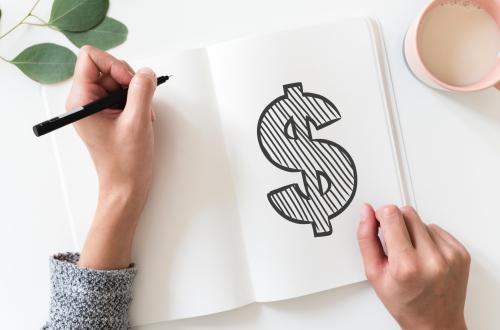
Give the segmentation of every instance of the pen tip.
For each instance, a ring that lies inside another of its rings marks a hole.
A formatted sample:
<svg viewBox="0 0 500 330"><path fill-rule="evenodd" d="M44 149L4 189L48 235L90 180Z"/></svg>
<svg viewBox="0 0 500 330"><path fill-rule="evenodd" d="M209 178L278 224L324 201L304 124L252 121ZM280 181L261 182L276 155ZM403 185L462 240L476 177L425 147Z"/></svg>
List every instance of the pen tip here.
<svg viewBox="0 0 500 330"><path fill-rule="evenodd" d="M159 76L157 80L157 83L158 85L163 83L170 79L171 76L172 78L172 75L168 75L170 76Z"/></svg>

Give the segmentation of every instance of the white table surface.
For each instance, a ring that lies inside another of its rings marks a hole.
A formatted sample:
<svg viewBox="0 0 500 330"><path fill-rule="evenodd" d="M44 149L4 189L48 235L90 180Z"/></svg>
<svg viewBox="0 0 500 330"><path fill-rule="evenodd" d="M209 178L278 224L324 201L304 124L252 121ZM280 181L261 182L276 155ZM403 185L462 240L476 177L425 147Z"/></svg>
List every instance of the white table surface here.
<svg viewBox="0 0 500 330"><path fill-rule="evenodd" d="M414 186L418 209L426 220L439 223L452 232L468 247L473 257L466 312L466 317L471 329L498 329L500 324L500 218L497 213L500 206L500 93L492 89L476 93L460 95L434 91L416 81L405 66L402 54L402 41L407 27L426 1L374 0L341 1L337 0L258 0L247 1L223 0L143 0L116 0L111 3L110 15L126 23L130 30L128 42L112 51L117 56L124 59L150 56L165 50L192 48L241 36L349 16L370 15L379 19L383 28ZM0 203L1 207L0 238L0 327L4 329L36 329L47 317L49 287L48 256L53 253L73 249L56 166L49 139L36 139L31 131L31 125L46 118L40 95L40 86L24 77L13 65L0 62ZM267 304L253 304L236 310L214 315L153 325L141 329L392 329L398 328L366 282L365 282L297 299ZM8 58L14 56L26 46L37 42L54 41L70 46L63 36L44 28L24 27L0 41L0 55ZM5 32L26 13L34 0L0 0L1 17L0 28ZM42 0L37 13L48 18L51 0Z"/></svg>

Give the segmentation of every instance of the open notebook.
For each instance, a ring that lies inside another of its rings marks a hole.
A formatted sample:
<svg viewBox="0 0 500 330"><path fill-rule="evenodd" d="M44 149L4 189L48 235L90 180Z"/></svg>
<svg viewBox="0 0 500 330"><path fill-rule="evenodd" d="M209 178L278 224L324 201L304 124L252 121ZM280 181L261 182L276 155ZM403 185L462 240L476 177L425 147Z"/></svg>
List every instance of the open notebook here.
<svg viewBox="0 0 500 330"><path fill-rule="evenodd" d="M363 280L364 276L355 236L361 203L368 201L378 206L383 203L411 203L411 191L383 45L377 26L371 19L359 18L233 41L212 46L135 62L134 66L151 66L158 74L174 74L173 78L157 90L154 104L158 118L155 123L156 143L155 177L150 198L138 228L133 259L139 268L131 311L131 323L136 325L219 312L257 301L271 301L296 297ZM68 127L52 135L76 247L80 248L92 219L97 195L97 180L91 161L83 145L72 128ZM49 117L62 111L69 84L43 88Z"/></svg>

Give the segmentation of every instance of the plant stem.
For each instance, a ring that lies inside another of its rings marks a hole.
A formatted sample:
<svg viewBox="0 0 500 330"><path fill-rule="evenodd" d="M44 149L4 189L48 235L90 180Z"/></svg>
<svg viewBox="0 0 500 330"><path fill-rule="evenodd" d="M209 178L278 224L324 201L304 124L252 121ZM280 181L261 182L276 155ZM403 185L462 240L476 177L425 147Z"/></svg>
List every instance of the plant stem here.
<svg viewBox="0 0 500 330"><path fill-rule="evenodd" d="M34 4L29 12L27 16L31 15L38 4L41 0L36 0Z"/></svg>
<svg viewBox="0 0 500 330"><path fill-rule="evenodd" d="M47 25L49 24L44 20L38 16L32 13L31 12L30 16L33 17L42 23L42 25L46 26Z"/></svg>
<svg viewBox="0 0 500 330"><path fill-rule="evenodd" d="M22 19L24 20L22 20L9 30L0 36L0 40L1 39L8 35L9 34L22 24L27 17L27 16Z"/></svg>
<svg viewBox="0 0 500 330"><path fill-rule="evenodd" d="M23 24L28 17L31 16L33 11L36 7L40 1L41 0L36 0L30 11L25 15L23 19L10 29L6 32L4 34L0 35L0 39L1 39L8 35L22 24Z"/></svg>
<svg viewBox="0 0 500 330"><path fill-rule="evenodd" d="M11 61L1 56L0 55L0 60L10 63Z"/></svg>
<svg viewBox="0 0 500 330"><path fill-rule="evenodd" d="M38 23L26 22L21 23L25 25L38 26L43 26L43 27L47 25L45 24Z"/></svg>

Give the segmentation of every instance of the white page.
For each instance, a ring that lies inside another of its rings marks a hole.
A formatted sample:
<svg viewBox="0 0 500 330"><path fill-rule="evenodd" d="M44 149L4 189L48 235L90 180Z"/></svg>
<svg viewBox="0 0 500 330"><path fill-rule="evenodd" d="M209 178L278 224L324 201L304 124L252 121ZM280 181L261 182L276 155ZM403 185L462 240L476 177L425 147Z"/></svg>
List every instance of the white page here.
<svg viewBox="0 0 500 330"><path fill-rule="evenodd" d="M173 74L172 79L158 88L155 95L154 106L157 116L155 123L155 171L152 191L139 225L134 244L133 261L137 264L139 272L134 284L133 300L130 315L132 325L137 325L218 312L251 303L254 299L250 284L233 189L226 156L208 68L206 51L194 50L171 56L165 56L133 63L133 67L150 66L159 74ZM91 161L85 148L71 126L55 132L56 157L60 159L63 183L66 193L69 211L75 234L76 248L80 249L93 216L97 191L96 178ZM45 93L48 107L54 116L62 111L68 90L66 87L46 88Z"/></svg>
<svg viewBox="0 0 500 330"><path fill-rule="evenodd" d="M362 280L364 277L356 240L356 231L361 203L368 201L378 205L385 203L400 203L402 198L389 134L369 28L366 19L356 19L336 23L284 32L268 36L235 41L213 46L208 50L224 135L233 174L240 215L255 295L258 302L289 298L319 291ZM257 137L257 124L262 111L274 100L284 94L283 85L297 82L303 83L303 91L320 94L333 102L343 118L327 127L311 133L314 138L322 138L340 144L353 157L357 172L357 190L353 200L346 210L332 220L333 235L314 237L311 224L296 224L281 217L268 202L267 194L271 191L297 182L304 192L304 184L300 173L281 170L269 161L260 149Z"/></svg>

